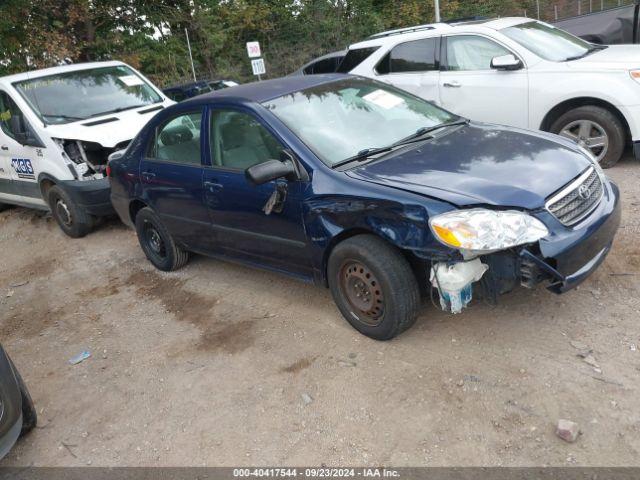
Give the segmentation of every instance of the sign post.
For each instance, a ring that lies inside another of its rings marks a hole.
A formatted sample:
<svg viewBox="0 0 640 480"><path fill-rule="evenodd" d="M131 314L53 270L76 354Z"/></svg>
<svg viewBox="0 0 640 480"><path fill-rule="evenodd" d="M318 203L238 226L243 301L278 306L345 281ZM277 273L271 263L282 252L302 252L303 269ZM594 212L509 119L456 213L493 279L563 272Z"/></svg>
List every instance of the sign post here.
<svg viewBox="0 0 640 480"><path fill-rule="evenodd" d="M248 56L251 60L251 63L253 74L257 76L259 81L261 80L261 75L265 75L266 71L264 60L261 56L261 50L259 42L255 41L253 42L247 42L246 45Z"/></svg>

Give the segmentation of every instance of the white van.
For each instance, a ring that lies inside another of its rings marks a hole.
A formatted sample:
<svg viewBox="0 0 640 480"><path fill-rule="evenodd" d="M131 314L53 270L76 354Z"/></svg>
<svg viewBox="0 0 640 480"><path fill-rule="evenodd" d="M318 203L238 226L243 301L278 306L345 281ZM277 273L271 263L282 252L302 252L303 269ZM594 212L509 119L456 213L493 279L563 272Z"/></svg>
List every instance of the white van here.
<svg viewBox="0 0 640 480"><path fill-rule="evenodd" d="M89 234L96 217L112 214L106 168L108 155L124 148L141 129L157 112L174 103L147 79L131 67L121 62L113 61L70 65L0 77L0 210L10 204L40 209L50 209L54 218L66 234L75 238Z"/></svg>

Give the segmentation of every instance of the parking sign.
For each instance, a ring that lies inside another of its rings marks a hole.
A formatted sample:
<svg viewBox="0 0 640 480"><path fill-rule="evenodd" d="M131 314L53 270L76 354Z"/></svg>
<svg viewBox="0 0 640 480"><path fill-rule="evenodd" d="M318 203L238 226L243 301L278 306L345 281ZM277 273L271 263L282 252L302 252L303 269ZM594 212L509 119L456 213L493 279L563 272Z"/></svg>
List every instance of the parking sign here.
<svg viewBox="0 0 640 480"><path fill-rule="evenodd" d="M247 51L249 58L256 58L261 56L261 51L259 42L255 41L253 42L247 42L246 45Z"/></svg>
<svg viewBox="0 0 640 480"><path fill-rule="evenodd" d="M254 76L255 75L264 75L266 72L264 61L261 57L257 59L251 61L251 63Z"/></svg>

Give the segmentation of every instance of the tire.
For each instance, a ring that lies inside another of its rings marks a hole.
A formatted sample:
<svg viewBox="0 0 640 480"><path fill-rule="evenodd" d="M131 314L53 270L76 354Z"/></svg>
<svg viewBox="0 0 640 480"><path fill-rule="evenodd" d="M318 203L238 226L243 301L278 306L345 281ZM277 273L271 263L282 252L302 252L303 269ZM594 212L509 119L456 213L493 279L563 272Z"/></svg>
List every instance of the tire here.
<svg viewBox="0 0 640 480"><path fill-rule="evenodd" d="M73 238L81 238L87 235L93 229L93 217L87 213L85 209L77 205L67 193L63 189L54 184L47 192L47 196L52 215L64 233Z"/></svg>
<svg viewBox="0 0 640 480"><path fill-rule="evenodd" d="M23 421L20 436L23 436L35 428L37 424L37 412L34 404L26 385L19 372L11 360L9 359L14 372L17 383L21 394L22 412L22 417Z"/></svg>
<svg viewBox="0 0 640 480"><path fill-rule="evenodd" d="M1 212L9 208L11 206L6 204L0 203L0 204L0 212Z"/></svg>
<svg viewBox="0 0 640 480"><path fill-rule="evenodd" d="M595 156L599 156L598 161L603 168L610 168L619 161L624 151L626 140L625 128L619 118L609 110L597 106L587 105L570 110L555 120L551 126L550 131L575 141L592 151ZM585 143L586 137L580 133L589 132L589 136L595 137L604 132L608 140L607 148L594 147ZM584 123L588 126L581 130L580 126Z"/></svg>
<svg viewBox="0 0 640 480"><path fill-rule="evenodd" d="M418 285L409 263L399 251L374 235L359 235L341 242L335 247L330 256L327 270L329 287L337 307L348 322L361 333L376 340L390 340L412 326L416 321L421 303Z"/></svg>
<svg viewBox="0 0 640 480"><path fill-rule="evenodd" d="M185 265L189 258L189 253L178 246L176 244L169 232L154 212L149 207L145 207L138 212L135 218L135 225L138 238L141 248L150 262L158 269L164 271L173 271L179 269Z"/></svg>

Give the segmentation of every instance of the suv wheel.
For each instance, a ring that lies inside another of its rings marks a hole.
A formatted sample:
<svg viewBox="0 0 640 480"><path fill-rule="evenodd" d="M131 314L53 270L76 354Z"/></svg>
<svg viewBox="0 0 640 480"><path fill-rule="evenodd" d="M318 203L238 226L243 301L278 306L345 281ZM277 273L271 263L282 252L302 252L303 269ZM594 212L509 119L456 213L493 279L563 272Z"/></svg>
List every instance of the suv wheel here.
<svg viewBox="0 0 640 480"><path fill-rule="evenodd" d="M82 207L78 206L64 190L55 184L47 191L48 201L53 217L65 234L73 238L80 238L86 236L91 230L93 226L93 217L86 212Z"/></svg>
<svg viewBox="0 0 640 480"><path fill-rule="evenodd" d="M550 131L572 140L590 151L603 168L609 168L616 164L621 157L624 150L626 137L624 128L618 117L605 108L594 106L582 106L569 111L562 115L552 124Z"/></svg>
<svg viewBox="0 0 640 480"><path fill-rule="evenodd" d="M328 261L328 283L335 302L345 319L356 329L365 335L377 340L388 340L408 329L416 321L420 305L420 293L415 277L408 262L398 250L388 245L381 239L372 235L359 235L346 240L335 247Z"/></svg>
<svg viewBox="0 0 640 480"><path fill-rule="evenodd" d="M141 247L149 261L158 269L164 271L171 271L176 270L184 266L188 262L189 253L178 246L177 245L168 231L154 212L150 208L146 207L138 212L135 218L135 225L137 234Z"/></svg>

